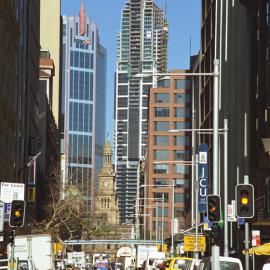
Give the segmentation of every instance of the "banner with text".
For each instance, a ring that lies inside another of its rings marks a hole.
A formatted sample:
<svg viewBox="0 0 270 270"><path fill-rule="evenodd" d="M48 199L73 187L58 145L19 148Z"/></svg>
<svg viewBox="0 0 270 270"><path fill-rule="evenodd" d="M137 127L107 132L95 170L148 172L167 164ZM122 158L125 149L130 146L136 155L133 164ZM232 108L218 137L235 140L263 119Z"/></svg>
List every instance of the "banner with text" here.
<svg viewBox="0 0 270 270"><path fill-rule="evenodd" d="M199 193L198 206L198 211L201 212L206 212L206 201L208 193L208 145L206 144L200 144L198 148L199 159L198 170Z"/></svg>

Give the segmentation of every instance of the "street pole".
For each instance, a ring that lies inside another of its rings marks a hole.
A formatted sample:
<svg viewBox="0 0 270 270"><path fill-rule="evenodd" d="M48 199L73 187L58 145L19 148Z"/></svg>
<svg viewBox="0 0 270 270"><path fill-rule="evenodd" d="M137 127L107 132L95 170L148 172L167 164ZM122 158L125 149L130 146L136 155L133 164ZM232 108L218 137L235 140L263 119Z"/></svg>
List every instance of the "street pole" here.
<svg viewBox="0 0 270 270"><path fill-rule="evenodd" d="M245 270L249 270L249 223L245 221ZM244 175L244 184L249 184L249 179L248 175Z"/></svg>
<svg viewBox="0 0 270 270"><path fill-rule="evenodd" d="M172 236L171 240L172 238L171 245L171 255L175 254L174 253L174 207L175 193L174 195L175 190L174 181L172 180L173 181L172 184Z"/></svg>
<svg viewBox="0 0 270 270"><path fill-rule="evenodd" d="M156 233L156 245L157 247L158 239L158 202L156 202L156 229L155 227Z"/></svg>
<svg viewBox="0 0 270 270"><path fill-rule="evenodd" d="M162 240L161 238L162 242L162 249L163 251L164 237L164 193L162 193L162 229L161 236Z"/></svg>
<svg viewBox="0 0 270 270"><path fill-rule="evenodd" d="M229 256L228 239L228 119L224 119L224 256L227 257Z"/></svg>
<svg viewBox="0 0 270 270"><path fill-rule="evenodd" d="M195 259L199 259L198 248L198 201L199 193L198 195L199 190L198 185L198 174L199 176L198 169L198 154L196 154L195 158L196 162L195 166L196 170L196 174L195 191L195 249L194 256L195 254Z"/></svg>
<svg viewBox="0 0 270 270"><path fill-rule="evenodd" d="M218 92L219 86L219 61L218 59L214 59L213 88L214 101L213 102L213 154L213 194L215 195L219 195L218 178L218 163L219 143L219 133L218 126L219 128L218 113L218 104L219 96ZM220 250L219 246L215 244L215 245L212 246L212 269L219 270L220 270ZM216 4L217 6L217 2L216 0Z"/></svg>
<svg viewBox="0 0 270 270"><path fill-rule="evenodd" d="M150 224L151 222L150 227L150 240L152 244L152 215L148 216L150 217Z"/></svg>

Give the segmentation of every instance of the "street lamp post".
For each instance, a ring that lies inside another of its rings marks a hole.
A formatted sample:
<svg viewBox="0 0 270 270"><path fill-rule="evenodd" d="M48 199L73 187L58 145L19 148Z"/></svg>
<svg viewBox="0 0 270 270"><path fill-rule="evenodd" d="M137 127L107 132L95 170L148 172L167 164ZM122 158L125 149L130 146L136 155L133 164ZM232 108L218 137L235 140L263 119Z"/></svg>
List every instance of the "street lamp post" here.
<svg viewBox="0 0 270 270"><path fill-rule="evenodd" d="M174 207L175 199L174 195L175 189L174 181L172 185L158 185L160 186L152 185L141 185L140 187L150 186L154 187L152 186L156 187L161 188L159 187L168 188L172 188L172 213L171 211L172 219L171 217L172 221L172 228L171 226L172 232L171 249L170 251L172 255L174 252ZM163 241L163 235L162 237L162 243ZM164 227L163 221L162 224ZM164 199L163 197L163 201L164 203ZM172 179L171 179L172 181L174 180ZM151 226L152 228L152 223Z"/></svg>
<svg viewBox="0 0 270 270"><path fill-rule="evenodd" d="M164 210L164 195L163 193L163 197L161 201L160 201L153 197L146 198L146 197L141 198L137 198L136 201L136 208L137 210L139 206L143 206L144 208L144 209L148 207L148 208L153 207L159 208L158 207L158 203L161 202L162 202L162 206ZM147 199L155 199L156 201L156 205L146 205L148 204L141 205L137 202L140 200L145 200ZM162 211L162 231L164 228L163 224L164 218L164 211ZM144 224L143 222L144 228L144 236L145 234L146 229L145 226L146 222L144 217ZM157 224L158 222L158 214L156 214L156 226L159 224ZM138 219L136 218L136 226L140 225L139 224ZM136 216L137 217L138 217L138 213L137 215L135 214ZM136 212L139 213L139 211ZM158 211L157 209L156 211ZM157 237L156 238L157 240Z"/></svg>

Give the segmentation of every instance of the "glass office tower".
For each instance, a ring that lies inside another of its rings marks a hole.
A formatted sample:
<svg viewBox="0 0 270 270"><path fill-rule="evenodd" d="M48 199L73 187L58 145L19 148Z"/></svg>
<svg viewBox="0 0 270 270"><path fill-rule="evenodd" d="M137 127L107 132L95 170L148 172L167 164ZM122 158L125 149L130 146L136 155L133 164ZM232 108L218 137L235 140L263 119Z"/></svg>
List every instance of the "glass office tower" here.
<svg viewBox="0 0 270 270"><path fill-rule="evenodd" d="M80 15L72 17L63 16L62 33L62 82L61 105L61 167L63 183L65 186L69 184L76 186L84 197L85 203L85 213L89 214L94 205L94 197L97 186L97 174L102 164L102 155L105 138L106 106L106 51L102 46L99 41L98 31L96 25L91 22L91 19L85 16L85 11L84 4L82 4Z"/></svg>

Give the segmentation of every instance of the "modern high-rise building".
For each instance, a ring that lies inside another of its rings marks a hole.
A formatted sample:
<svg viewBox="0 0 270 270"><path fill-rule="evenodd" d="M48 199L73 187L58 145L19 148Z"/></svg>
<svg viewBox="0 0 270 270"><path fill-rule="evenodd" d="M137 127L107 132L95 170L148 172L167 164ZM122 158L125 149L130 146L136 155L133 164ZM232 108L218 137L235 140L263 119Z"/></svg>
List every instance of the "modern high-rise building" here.
<svg viewBox="0 0 270 270"><path fill-rule="evenodd" d="M119 198L119 204L120 218L121 222L126 222L131 219L130 214L134 213L134 205L137 192L138 170L138 164L140 159L144 159L146 154L147 140L148 95L149 89L156 83L154 77L150 75L156 72L162 72L166 71L167 65L167 50L168 26L163 14L163 10L156 5L153 0L127 0L122 11L120 31L118 35L117 65L115 81L115 162L117 182L117 190ZM144 78L139 78L135 76L137 74L149 74L149 76Z"/></svg>
<svg viewBox="0 0 270 270"><path fill-rule="evenodd" d="M229 4L219 1L202 0L200 72L213 72L213 59L219 59L221 79L219 91L219 129L223 128L224 124L223 120L228 118L228 181L228 192L224 193L224 152L223 135L220 135L219 174L218 188L223 202L224 195L228 195L228 203L235 199L235 186L239 183L243 183L245 176L249 177L249 181L254 185L255 197L255 214L250 223L251 229L261 230L261 243L267 243L270 237L269 230L270 202L269 165L270 134L269 123L270 104L269 63L269 8L270 4L269 0L255 1L242 0L234 1ZM200 128L213 128L213 79L209 76L203 76L200 81ZM238 223L232 223L232 230L228 229L233 236L229 241L229 246L234 247L239 251L244 249L244 230L239 230ZM210 162L212 159L212 149L213 142L212 135L200 134L200 141L209 145L209 151ZM212 192L212 163L210 163L209 176L209 193ZM256 270L260 268L260 264L255 266Z"/></svg>
<svg viewBox="0 0 270 270"><path fill-rule="evenodd" d="M61 112L61 169L64 183L75 185L83 195L85 200L85 214L89 213L94 203L94 198L96 187L97 173L102 165L103 146L105 142L106 85L106 51L100 43L96 24L92 23L91 18L86 17L84 3L82 3L80 15L72 17L67 16L63 16L62 35L62 73Z"/></svg>
<svg viewBox="0 0 270 270"><path fill-rule="evenodd" d="M190 166L192 155L192 148L191 133L182 130L192 128L192 90L191 85L192 81L190 77L175 75L177 73L185 73L190 71L184 70L174 70L170 72L170 76L159 80L156 88L151 88L149 99L149 109L147 162L146 185L140 190L140 194L144 193L144 199L140 200L140 204L143 204L144 213L153 215L151 219L147 216L148 231L153 232L157 229L157 236L162 232L161 220L162 222L166 238L172 231L171 221L173 216L175 225L174 230L178 232L180 228L185 229L189 228L190 223L191 205L191 176L192 166ZM162 198L164 198L164 216L162 220ZM169 132L169 130L179 130L178 132ZM172 217L173 204L174 202L174 213ZM152 224L148 221L152 219ZM159 208L156 209L155 205Z"/></svg>

